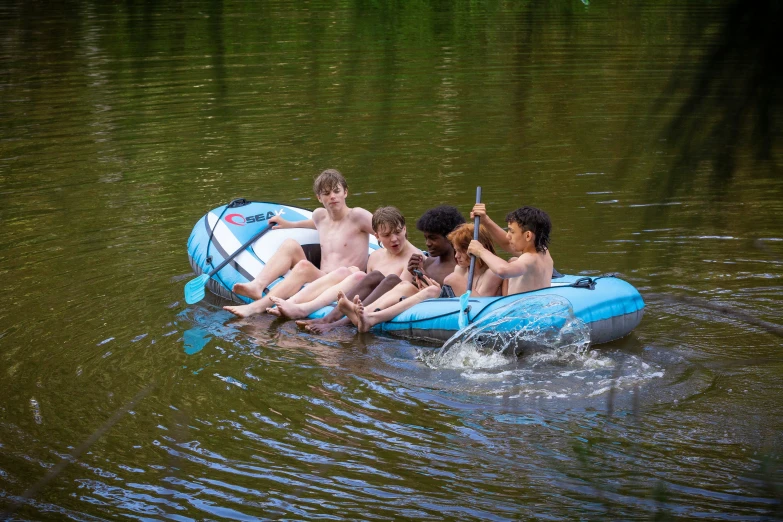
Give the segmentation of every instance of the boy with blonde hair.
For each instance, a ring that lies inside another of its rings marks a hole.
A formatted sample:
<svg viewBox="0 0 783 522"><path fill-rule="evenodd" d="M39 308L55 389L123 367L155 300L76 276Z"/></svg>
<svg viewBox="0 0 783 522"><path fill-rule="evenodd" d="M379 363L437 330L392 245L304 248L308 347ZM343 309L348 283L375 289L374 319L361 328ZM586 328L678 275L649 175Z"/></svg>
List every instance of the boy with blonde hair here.
<svg viewBox="0 0 783 522"><path fill-rule="evenodd" d="M268 219L273 229L294 228L309 228L318 230L321 252L321 259L319 268L308 261L300 244L291 238L284 241L259 274L249 283L237 283L233 288L234 293L255 299L253 303L240 306L227 306L223 308L241 318L263 312L272 305L272 297L288 298L298 292L304 284L320 280L308 287L308 291L314 296L358 270L364 271L367 266L369 243L369 234L373 233L370 212L360 207L348 208L345 202L348 195L347 182L340 172L334 169L329 169L322 172L314 181L313 189L317 198L323 207L313 211L312 218L304 221L290 222L278 216ZM264 296L268 285L291 270L289 275Z"/></svg>

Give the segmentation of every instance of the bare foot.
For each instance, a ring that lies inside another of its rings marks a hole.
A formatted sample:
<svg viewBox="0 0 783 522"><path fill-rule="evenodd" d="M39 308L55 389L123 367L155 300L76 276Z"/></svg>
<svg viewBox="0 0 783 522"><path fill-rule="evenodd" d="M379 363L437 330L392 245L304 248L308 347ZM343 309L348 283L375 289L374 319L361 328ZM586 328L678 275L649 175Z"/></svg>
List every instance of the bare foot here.
<svg viewBox="0 0 783 522"><path fill-rule="evenodd" d="M280 309L275 307L267 307L265 310L266 313L272 315L279 317L283 317Z"/></svg>
<svg viewBox="0 0 783 522"><path fill-rule="evenodd" d="M360 332L367 332L377 321L377 320L373 322L372 318L365 315L365 309L363 303L358 295L355 296L353 302L348 301L343 294L338 302L338 307L354 325L356 325Z"/></svg>
<svg viewBox="0 0 783 522"><path fill-rule="evenodd" d="M375 323L371 321L370 317L365 314L365 308L358 296L354 300L355 308L358 319L357 329L361 332L368 332L372 327Z"/></svg>
<svg viewBox="0 0 783 522"><path fill-rule="evenodd" d="M263 295L264 287L258 284L255 284L252 282L248 283L237 283L233 286L232 291L237 294L245 296L250 298L256 300L260 299Z"/></svg>
<svg viewBox="0 0 783 522"><path fill-rule="evenodd" d="M337 305L339 310L355 325L358 323L358 317L356 316L354 303L348 300L345 295L342 291L338 291L337 297L338 297Z"/></svg>
<svg viewBox="0 0 783 522"><path fill-rule="evenodd" d="M286 317L292 319L299 319L308 316L299 304L290 302L289 300L285 300L277 297L271 297L271 299L277 307L274 309L270 308L266 309L268 313L272 313L281 317Z"/></svg>
<svg viewBox="0 0 783 522"><path fill-rule="evenodd" d="M323 318L313 319L297 320L296 323L297 326L303 328L308 329L308 326L315 324L321 324L327 322L325 317L321 317Z"/></svg>
<svg viewBox="0 0 783 522"><path fill-rule="evenodd" d="M338 321L333 323L316 323L308 325L304 328L308 331L315 334L322 334L342 326Z"/></svg>
<svg viewBox="0 0 783 522"><path fill-rule="evenodd" d="M223 309L233 314L238 317L243 318L258 314L264 312L264 307L259 305L260 301L257 301L246 305L232 306L224 306Z"/></svg>

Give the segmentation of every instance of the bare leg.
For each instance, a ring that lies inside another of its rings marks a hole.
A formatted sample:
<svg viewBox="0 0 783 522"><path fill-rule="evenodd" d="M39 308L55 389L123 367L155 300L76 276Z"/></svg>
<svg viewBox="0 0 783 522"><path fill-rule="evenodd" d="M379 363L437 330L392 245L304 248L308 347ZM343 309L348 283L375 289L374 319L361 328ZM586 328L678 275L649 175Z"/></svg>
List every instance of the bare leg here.
<svg viewBox="0 0 783 522"><path fill-rule="evenodd" d="M296 265L288 276L271 290L267 295L247 305L235 306L225 306L224 309L239 317L246 317L263 312L272 305L272 297L288 298L298 291L304 283L310 282L324 275L323 273L308 261L304 260L296 264Z"/></svg>
<svg viewBox="0 0 783 522"><path fill-rule="evenodd" d="M386 276L383 280L363 301L364 305L375 304L378 299L401 283L400 277L394 274Z"/></svg>
<svg viewBox="0 0 783 522"><path fill-rule="evenodd" d="M371 271L353 287L344 291L345 295L350 299L357 295L366 302L371 302L371 297L379 286L386 284L386 280L393 277L399 282L399 277L395 276L384 276L381 272L375 271ZM297 325L308 329L318 334L323 332L311 330L309 327L318 324L330 324L338 321L345 315L336 307L323 318L310 320L297 321Z"/></svg>
<svg viewBox="0 0 783 522"><path fill-rule="evenodd" d="M375 274L376 281L380 278L380 282L373 285L374 289L368 294L366 298L362 298L362 293L361 291L353 295L346 293L346 297L352 300L355 295L359 295L365 305L374 304L382 296L402 282L398 275L392 274L384 277L380 272L375 271L369 274L365 281ZM340 311L339 307L336 307L319 322L308 323L305 328L312 333L319 334L324 333L335 328L352 325L351 321Z"/></svg>
<svg viewBox="0 0 783 522"><path fill-rule="evenodd" d="M341 267L313 281L289 298L288 301L295 303L305 303L317 298L325 291L340 283L350 276L358 272L365 276L357 267Z"/></svg>
<svg viewBox="0 0 783 522"><path fill-rule="evenodd" d="M366 277L366 274L357 271L339 283L326 290L313 300L302 303L298 303L292 302L293 298L288 300L284 300L274 297L271 298L277 307L276 309L267 309L267 313L272 313L279 316L294 319L306 317L315 311L333 302L337 299L338 292L343 292L356 286L357 282Z"/></svg>
<svg viewBox="0 0 783 522"><path fill-rule="evenodd" d="M406 297L407 298L414 295L419 292L418 288L409 282L403 281L383 295L378 298L373 304L372 308L375 309L379 308L384 309L389 307L399 302L402 297Z"/></svg>
<svg viewBox="0 0 783 522"><path fill-rule="evenodd" d="M299 243L292 239L288 239L283 242L275 253L254 280L248 283L239 283L235 284L232 291L237 294L245 296L255 300L261 298L266 287L279 277L283 275L290 270L299 262L306 259L305 253Z"/></svg>
<svg viewBox="0 0 783 522"><path fill-rule="evenodd" d="M306 326L307 331L316 334L321 334L340 327L349 326L353 323L346 317L343 314L338 307L335 307L336 313L343 317L333 322L313 323Z"/></svg>
<svg viewBox="0 0 783 522"><path fill-rule="evenodd" d="M354 312L357 317L356 325L360 332L367 332L375 325L381 322L387 321L395 317L406 310L428 299L438 298L440 292L440 288L436 286L429 286L412 296L389 307L376 312L367 312L361 304L354 304Z"/></svg>

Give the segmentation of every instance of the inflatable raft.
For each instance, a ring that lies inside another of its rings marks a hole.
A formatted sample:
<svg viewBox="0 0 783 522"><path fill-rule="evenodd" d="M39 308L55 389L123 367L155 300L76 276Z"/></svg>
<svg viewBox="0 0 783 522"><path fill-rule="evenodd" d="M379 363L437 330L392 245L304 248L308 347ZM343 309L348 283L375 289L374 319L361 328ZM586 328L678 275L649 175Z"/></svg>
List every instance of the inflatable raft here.
<svg viewBox="0 0 783 522"><path fill-rule="evenodd" d="M645 304L638 291L630 283L611 275L592 277L563 275L553 279L551 287L530 292L508 296L470 299L468 317L470 324L481 320L496 312L540 306L543 298L567 303L574 315L589 327L591 344L600 344L626 336L640 323ZM289 221L309 220L313 212L303 208L275 203L250 201L239 199L210 211L196 223L188 241L188 254L191 265L196 274L209 273L242 245L267 228L269 218L278 215ZM247 282L254 278L285 239L292 238L301 244L309 260L318 266L320 259L320 249L317 231L310 229L268 230L210 279L206 287L216 295L240 303L247 303L249 299L230 292L234 284ZM389 321L375 326L372 331L422 339L446 340L459 330L460 307L458 298L429 299L416 305ZM330 306L314 312L310 317L320 317L329 312ZM367 254L380 247L372 236ZM526 315L540 322L542 317L533 314ZM520 319L527 314L516 314Z"/></svg>

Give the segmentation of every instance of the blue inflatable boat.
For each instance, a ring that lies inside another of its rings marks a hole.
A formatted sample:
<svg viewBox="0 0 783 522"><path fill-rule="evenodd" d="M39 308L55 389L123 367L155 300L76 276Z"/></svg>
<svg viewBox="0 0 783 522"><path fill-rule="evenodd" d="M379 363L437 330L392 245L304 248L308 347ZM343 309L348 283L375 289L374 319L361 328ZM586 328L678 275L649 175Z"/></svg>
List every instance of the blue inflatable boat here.
<svg viewBox="0 0 783 522"><path fill-rule="evenodd" d="M216 295L238 303L247 303L250 299L232 293L233 284L252 281L285 239L292 238L301 244L309 260L318 265L321 257L317 231L310 229L267 230L267 219L278 215L289 221L309 220L313 212L303 208L275 203L250 201L239 199L210 211L196 223L188 241L188 255L193 270L198 274L209 273L254 236L261 235L209 280L206 287ZM542 299L566 303L574 315L589 327L591 344L605 343L628 335L639 323L643 315L644 302L638 291L629 283L611 275L596 277L564 275L553 279L551 287L525 293L507 296L470 299L468 315L471 324L497 313L510 310L520 311L526 307L541 307ZM428 300L416 305L389 321L375 326L372 331L422 339L446 340L459 330L459 298L441 298ZM381 246L371 236L368 254ZM327 307L313 313L311 317L322 317L332 308ZM535 314L515 314L515 317L532 317L543 320Z"/></svg>

